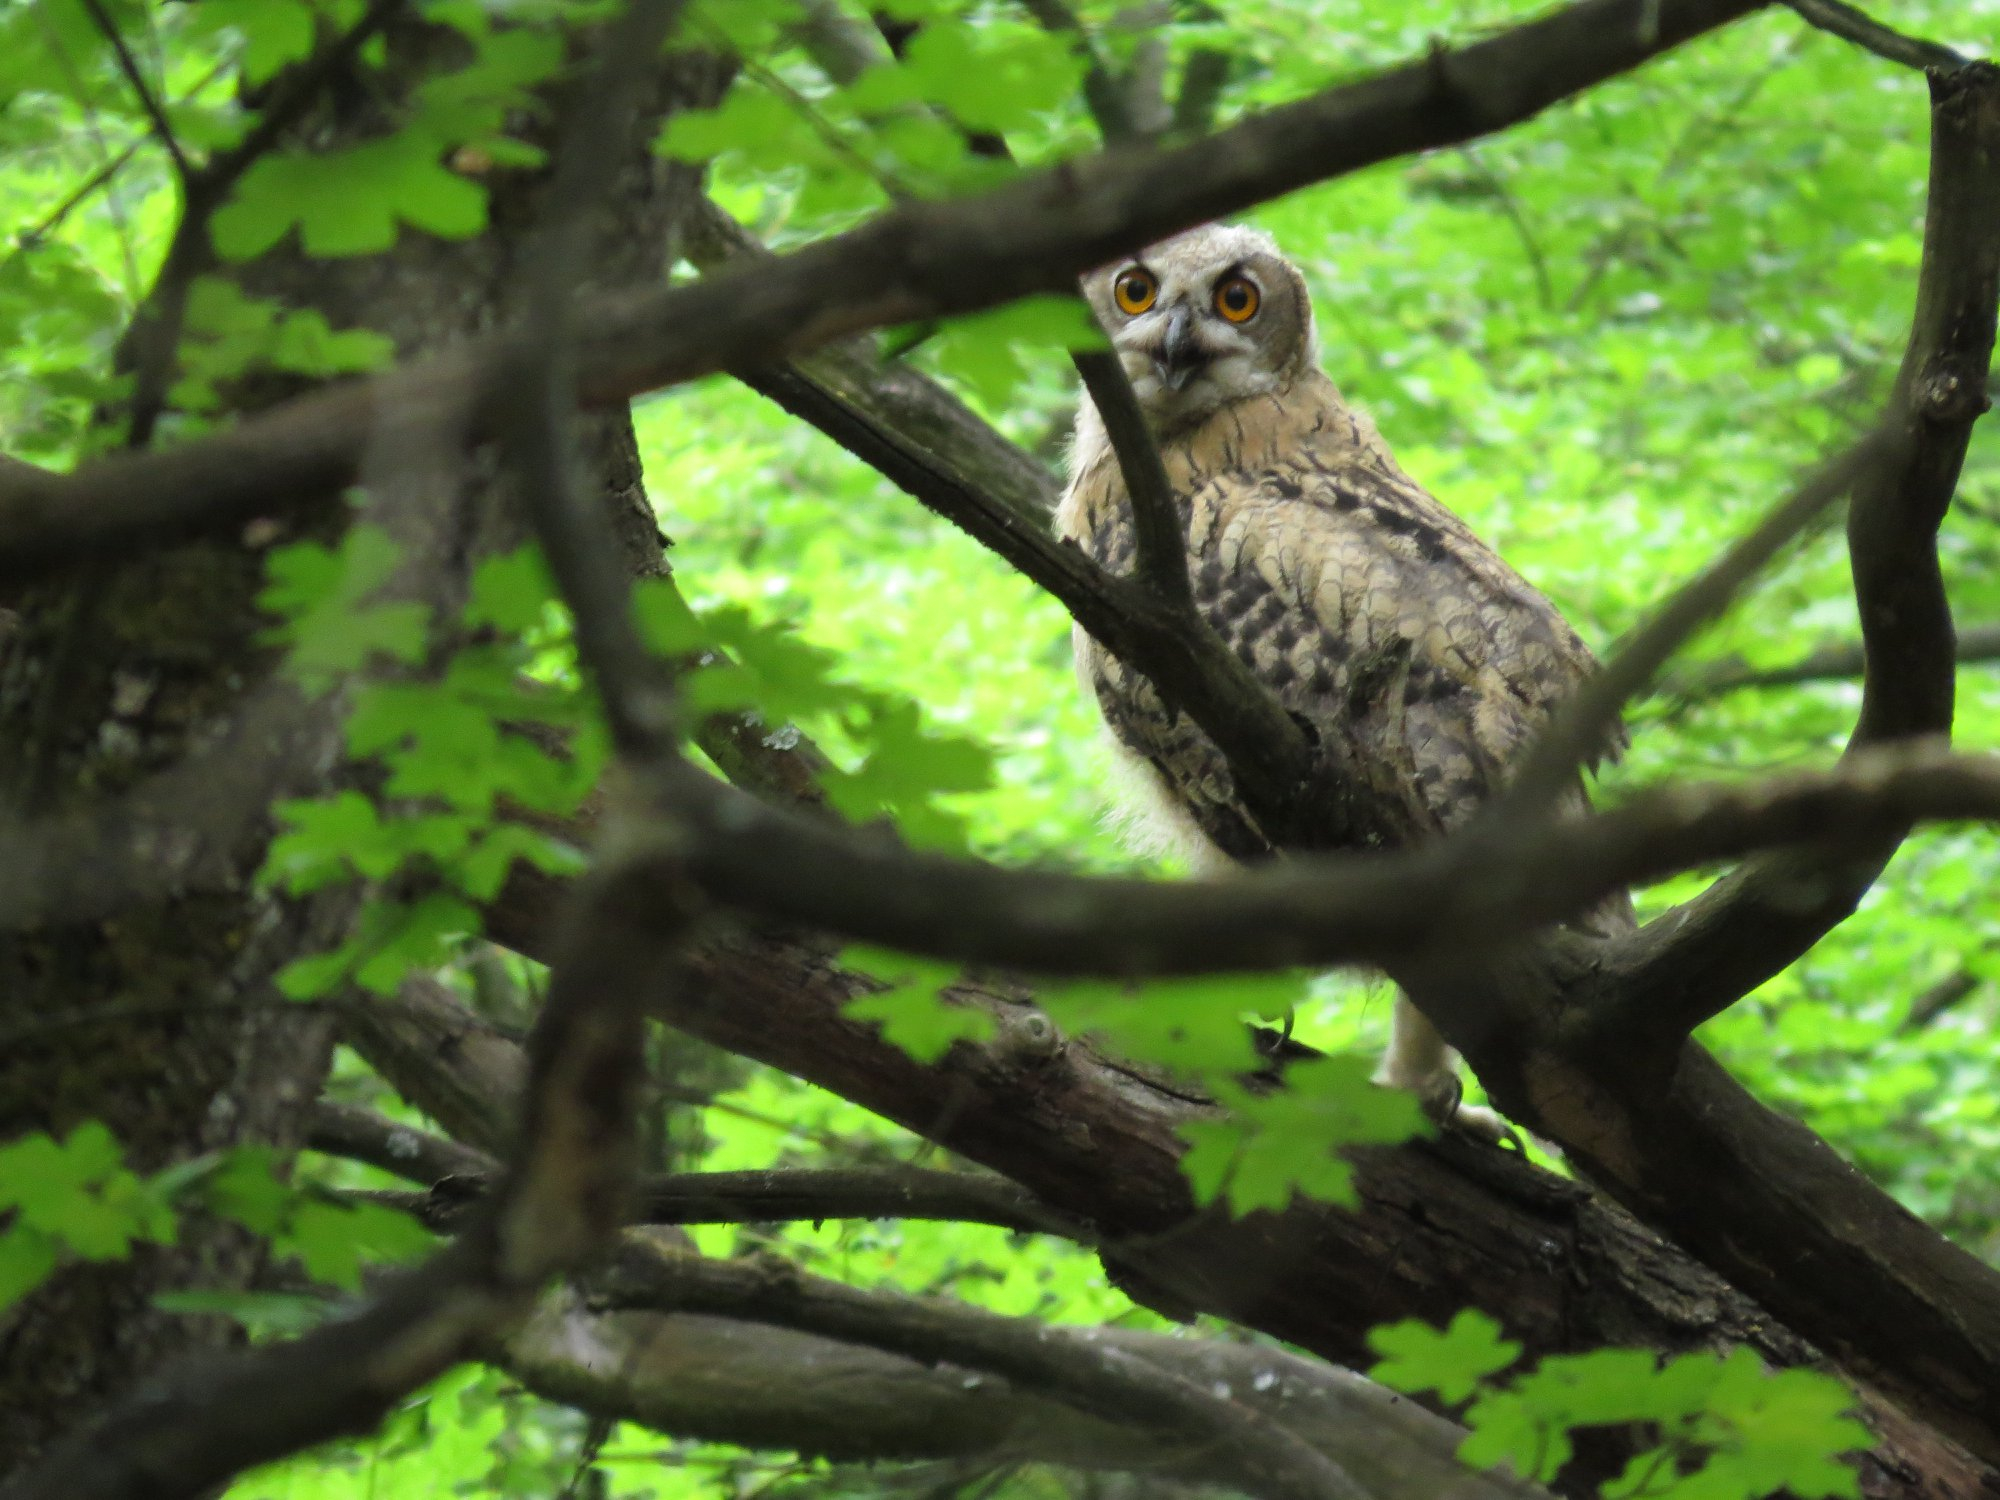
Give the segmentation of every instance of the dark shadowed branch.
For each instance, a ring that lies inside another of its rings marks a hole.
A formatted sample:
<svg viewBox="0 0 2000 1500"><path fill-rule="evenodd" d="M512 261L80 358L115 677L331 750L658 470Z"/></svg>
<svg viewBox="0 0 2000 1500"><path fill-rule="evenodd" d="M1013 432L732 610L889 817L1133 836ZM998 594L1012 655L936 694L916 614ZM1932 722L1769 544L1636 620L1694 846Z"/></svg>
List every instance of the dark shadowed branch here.
<svg viewBox="0 0 2000 1500"><path fill-rule="evenodd" d="M1436 48L1421 60L1247 119L1212 136L1170 150L1114 153L1058 165L969 200L905 205L863 227L751 271L729 272L694 286L639 292L591 303L581 318L580 383L586 401L603 404L720 369L748 369L875 326L975 310L1034 292L1069 291L1078 273L1138 244L1312 182L1330 179L1386 159L1501 129L1757 8L1756 0L1584 0L1456 51ZM0 481L0 576L15 580L85 556L111 556L234 523L333 490L351 479L363 440L379 420L422 428L469 402L479 433L492 437L512 403L502 377L509 359L503 339L380 378L302 398L236 428L160 454L109 459L71 477Z"/></svg>
<svg viewBox="0 0 2000 1500"><path fill-rule="evenodd" d="M1070 1239L1088 1239L1085 1229L1045 1208L1023 1189L997 1177L939 1170L832 1168L666 1174L643 1179L636 1192L633 1222L661 1225L770 1223L889 1219L977 1223L1027 1233L1056 1233ZM452 1180L423 1193L373 1192L360 1195L393 1205L442 1233L460 1229L471 1215L473 1203L490 1187L489 1173L452 1174ZM317 1150L325 1134L316 1126L313 1144Z"/></svg>
<svg viewBox="0 0 2000 1500"><path fill-rule="evenodd" d="M1185 616L1186 630L1206 629L1195 610L1188 573L1187 537L1170 481L1149 426L1118 355L1109 349L1076 352L1071 356L1113 449L1132 509L1137 556L1136 576L1166 607Z"/></svg>
<svg viewBox="0 0 2000 1500"><path fill-rule="evenodd" d="M412 1127L363 1109L322 1099L313 1108L306 1138L307 1149L368 1164L415 1182L433 1184L446 1177L487 1176L499 1169L494 1157L450 1139Z"/></svg>
<svg viewBox="0 0 2000 1500"><path fill-rule="evenodd" d="M1785 0L1789 8L1814 27L1846 40L1888 61L1916 69L1955 68L1969 60L1949 46L1895 31L1844 0Z"/></svg>
<svg viewBox="0 0 2000 1500"><path fill-rule="evenodd" d="M1939 747L1894 745L1852 755L1828 770L1791 773L1748 784L1680 785L1641 795L1596 817L1547 820L1502 845L1486 839L1446 838L1394 853L1301 857L1212 881L1164 882L1030 872L895 849L854 833L778 812L694 771L675 772L671 805L691 876L722 905L932 956L1053 973L1128 976L1214 973L1302 964L1388 963L1440 948L1469 959L1480 945L1508 943L1530 927L1563 919L1625 886L1777 844L1841 849L1872 841L1916 818L2000 820L2000 757L1954 755Z"/></svg>
<svg viewBox="0 0 2000 1500"><path fill-rule="evenodd" d="M2000 275L2000 67L1979 63L1932 76L1932 160L1923 257L1911 334L1895 387L1890 422L1900 429L1899 454L1858 483L1849 511L1849 548L1866 663L1863 702L1849 753L1899 738L1949 734L1952 719L1954 642L1936 550L1936 535L1951 500L1974 423L1986 408ZM1750 863L1628 940L1612 965L1621 975L1616 998L1604 1011L1603 1026L1624 1047L1666 1046L1788 965L1851 912L1901 840L1899 830L1835 863L1780 855Z"/></svg>

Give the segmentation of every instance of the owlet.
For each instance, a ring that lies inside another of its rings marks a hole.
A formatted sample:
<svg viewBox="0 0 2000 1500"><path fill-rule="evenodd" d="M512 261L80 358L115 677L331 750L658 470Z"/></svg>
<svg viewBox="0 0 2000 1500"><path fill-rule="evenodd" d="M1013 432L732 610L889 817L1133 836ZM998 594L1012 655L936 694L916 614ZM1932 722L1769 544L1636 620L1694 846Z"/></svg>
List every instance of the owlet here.
<svg viewBox="0 0 2000 1500"><path fill-rule="evenodd" d="M1553 607L1398 466L1369 419L1348 405L1318 366L1313 315L1302 276L1259 230L1207 225L1086 277L1085 293L1118 354L1154 434L1178 501L1196 604L1214 630L1292 712L1326 736L1341 729L1356 672L1390 652L1408 659L1402 670L1399 763L1433 822L1449 829L1494 793L1536 729L1594 665L1588 650ZM1274 851L1237 795L1224 757L1187 717L1168 711L1151 684L1076 629L1076 664L1119 749L1134 842L1183 853L1198 870L1265 857ZM1097 412L1086 397L1078 415L1069 484L1058 511L1058 531L1112 571L1129 571L1136 551L1127 492ZM1413 1004L1400 995L1378 1081L1414 1091L1434 1115L1489 1138L1505 1130L1493 1111L1460 1107L1455 1057ZM1630 922L1621 899L1590 919L1593 924Z"/></svg>

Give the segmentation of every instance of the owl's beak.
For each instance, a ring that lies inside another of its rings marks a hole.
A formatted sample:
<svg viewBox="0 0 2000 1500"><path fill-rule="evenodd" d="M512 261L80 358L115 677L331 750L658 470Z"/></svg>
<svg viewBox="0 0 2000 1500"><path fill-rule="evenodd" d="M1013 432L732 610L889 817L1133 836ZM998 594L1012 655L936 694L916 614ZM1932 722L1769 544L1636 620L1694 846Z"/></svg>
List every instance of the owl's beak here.
<svg viewBox="0 0 2000 1500"><path fill-rule="evenodd" d="M1178 305L1170 312L1162 341L1152 356L1156 372L1162 385L1169 391L1179 392L1209 363L1210 357L1197 340L1192 319L1186 307Z"/></svg>

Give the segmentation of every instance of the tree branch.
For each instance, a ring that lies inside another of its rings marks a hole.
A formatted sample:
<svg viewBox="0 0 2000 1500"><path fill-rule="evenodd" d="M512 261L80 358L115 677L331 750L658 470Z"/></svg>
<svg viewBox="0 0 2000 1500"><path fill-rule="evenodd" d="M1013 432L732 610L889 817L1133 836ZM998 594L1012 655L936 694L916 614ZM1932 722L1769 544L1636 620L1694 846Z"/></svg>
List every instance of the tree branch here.
<svg viewBox="0 0 2000 1500"><path fill-rule="evenodd" d="M1664 683L1660 692L1678 706L1750 689L1778 688L1861 678L1865 669L1865 653L1860 643L1835 642L1819 647L1787 666L1755 667L1738 660L1725 660L1688 671ZM1984 623L1957 629L1953 656L1958 665L1974 665L2000 660L2000 624Z"/></svg>
<svg viewBox="0 0 2000 1500"><path fill-rule="evenodd" d="M1778 844L1826 850L1864 846L1916 818L2000 820L2000 757L1953 755L1939 746L1897 744L1851 755L1829 770L1790 773L1755 783L1665 787L1590 818L1551 818L1504 841L1453 835L1392 853L1299 857L1214 880L1173 882L1032 872L884 847L866 838L776 811L696 772L676 772L671 800L676 831L661 847L686 851L687 870L713 900L733 908L935 957L1049 973L1119 977L1205 974L1299 965L1396 964L1420 953L1450 952L1460 966L1542 924L1560 921L1629 885Z"/></svg>
<svg viewBox="0 0 2000 1500"><path fill-rule="evenodd" d="M1084 383L1111 445L1132 507L1137 556L1136 576L1164 606L1184 617L1186 630L1205 628L1196 612L1188 572L1186 528L1161 456L1118 355L1111 350L1075 351L1071 359Z"/></svg>
<svg viewBox="0 0 2000 1500"><path fill-rule="evenodd" d="M184 186L193 178L193 168L184 153L159 101L113 20L100 0L82 0L95 26L112 49L119 69L133 90L157 141L170 157L176 175Z"/></svg>
<svg viewBox="0 0 2000 1500"><path fill-rule="evenodd" d="M976 1223L1027 1233L1054 1233L1070 1239L1089 1240L1085 1228L1047 1209L1019 1187L996 1177L944 1170L835 1168L664 1174L644 1179L638 1190L633 1222L658 1225L729 1224L882 1219ZM369 1193L370 1198L391 1203L440 1233L461 1228L473 1205L489 1186L486 1172L454 1176L447 1190L418 1193Z"/></svg>
<svg viewBox="0 0 2000 1500"><path fill-rule="evenodd" d="M1953 713L1953 636L1935 548L1937 531L1951 500L1974 421L1985 409L2000 283L2000 68L1979 62L1932 78L1933 148L1924 251L1910 340L1897 379L1891 418L1901 427L1901 455L1858 486L1849 514L1850 552L1866 662L1863 703L1849 754L1894 738L1948 734ZM1850 913L1900 842L1903 831L1892 828L1866 850L1836 864L1781 855L1747 865L1627 939L1608 963L1619 975L1616 997L1601 1014L1602 1033L1619 1045L1669 1055L1673 1043L1789 964Z"/></svg>
<svg viewBox="0 0 2000 1500"><path fill-rule="evenodd" d="M746 369L875 326L980 309L1029 293L1072 290L1074 276L1132 246L1312 182L1326 180L1411 151L1459 142L1512 124L1757 8L1756 0L1583 0L1454 52L1440 49L1413 63L1269 112L1173 150L1115 153L1062 164L965 201L904 205L855 230L755 270L593 303L582 319L581 386L587 402L607 403L723 368ZM76 557L113 554L193 535L324 494L350 480L363 438L377 420L420 428L469 402L479 434L492 437L509 405L505 337L386 376L300 399L229 431L162 453L105 460L71 477L0 485L0 581L20 579Z"/></svg>
<svg viewBox="0 0 2000 1500"><path fill-rule="evenodd" d="M321 1099L313 1108L305 1142L308 1149L365 1163L426 1186L448 1177L484 1177L495 1173L498 1164L492 1156L449 1139L399 1123L363 1109Z"/></svg>
<svg viewBox="0 0 2000 1500"><path fill-rule="evenodd" d="M592 1313L573 1295L545 1308L495 1354L504 1368L543 1398L692 1438L862 1462L956 1458L1053 1464L1077 1470L1224 1482L1236 1476L1219 1456L1174 1434L1107 1421L960 1366L888 1354L857 1343L696 1314ZM1471 1473L1454 1458L1463 1430L1355 1374L1277 1348L1105 1327L1090 1330L1090 1337L1205 1390L1225 1389L1346 1469L1373 1500L1519 1500L1538 1491L1501 1476Z"/></svg>
<svg viewBox="0 0 2000 1500"><path fill-rule="evenodd" d="M1518 766L1504 795L1482 814L1499 823L1542 812L1576 784L1581 771L1615 748L1620 712L1691 635L1726 609L1747 582L1818 515L1856 483L1897 458L1897 435L1885 428L1870 435L1816 471L1752 530L1670 597L1559 709Z"/></svg>
<svg viewBox="0 0 2000 1500"><path fill-rule="evenodd" d="M1842 0L1785 0L1788 7L1810 25L1851 42L1883 59L1921 71L1933 68L1952 69L1967 63L1968 59L1950 47L1896 31Z"/></svg>
<svg viewBox="0 0 2000 1500"><path fill-rule="evenodd" d="M1003 1375L1023 1389L1046 1394L1100 1417L1149 1427L1213 1450L1250 1492L1280 1500L1365 1500L1364 1493L1339 1465L1263 1412L1143 1360L1082 1330L1058 1329L1033 1318L1015 1318L864 1291L798 1273L792 1266L706 1260L629 1237L613 1263L592 1285L596 1300L606 1307L706 1313L768 1323L925 1360L941 1359Z"/></svg>

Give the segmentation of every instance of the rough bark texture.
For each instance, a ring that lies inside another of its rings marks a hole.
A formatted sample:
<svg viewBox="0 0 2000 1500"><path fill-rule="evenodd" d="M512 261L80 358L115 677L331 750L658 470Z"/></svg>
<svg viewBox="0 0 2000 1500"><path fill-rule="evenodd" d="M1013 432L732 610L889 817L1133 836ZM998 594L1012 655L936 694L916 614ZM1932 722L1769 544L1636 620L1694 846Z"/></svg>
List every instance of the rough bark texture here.
<svg viewBox="0 0 2000 1500"><path fill-rule="evenodd" d="M1373 1362L1364 1337L1371 1326L1415 1315L1443 1323L1467 1303L1487 1310L1534 1356L1626 1344L1674 1352L1746 1345L1777 1366L1821 1362L1813 1346L1699 1263L1584 1186L1554 1178L1504 1154L1457 1139L1357 1154L1360 1206L1352 1211L1307 1203L1234 1221L1194 1210L1178 1165L1177 1127L1205 1106L1079 1044L1055 1045L1045 1018L1018 999L967 990L964 999L996 1008L1001 1036L987 1048L956 1048L935 1066L919 1065L839 1010L866 982L836 967L824 946L777 933L740 933L706 943L694 963L700 986L678 992L661 1019L706 1040L822 1085L1026 1186L1059 1215L1094 1226L1107 1267L1134 1297L1173 1314L1220 1314L1352 1367ZM1883 1444L1864 1466L1864 1492L1873 1497L1971 1497L2000 1484L2000 1475L1885 1401L1871 1398L1865 1414ZM538 878L520 877L492 916L495 935L530 952L543 950L552 895ZM1615 1447L1587 1453L1562 1487L1572 1490L1620 1461Z"/></svg>
<svg viewBox="0 0 2000 1500"><path fill-rule="evenodd" d="M188 839L220 841L204 858L237 872L227 888L123 911L114 920L36 929L0 943L0 1026L29 1033L0 1053L0 1139L101 1118L126 1144L141 1171L252 1140L297 1147L330 1051L327 1018L292 1006L274 988L271 975L297 955L331 946L355 905L351 894L292 901L249 887L267 829L190 829ZM274 652L259 641L263 546L338 527L340 513L323 507L286 525L162 550L114 570L95 570L35 589L17 602L22 623L0 645L0 781L15 806L45 812L117 792L217 741L232 715L251 708L262 737L244 747L235 770L284 795L324 786L341 756L338 706L305 707L273 676ZM255 1243L221 1225L187 1223L179 1248L69 1271L0 1318L0 1477L17 1470L55 1435L177 1354L234 1338L233 1324L160 1314L150 1300L168 1286L243 1286L259 1267ZM521 237L534 220L540 177L501 173L493 178L493 231L460 245L407 231L388 254L330 263L279 250L242 274L251 293L322 311L334 327L369 326L392 336L403 358L456 344L502 321ZM455 455L381 451L364 468L377 485L377 513L414 559L394 586L406 596L451 606L482 549L518 534L486 469L465 473ZM603 279L621 284L660 277L672 254L674 221L696 197L698 173L652 156L641 132L622 170ZM630 425L622 413L594 417L586 440L635 563L657 565L660 545L641 491ZM655 107L715 97L726 75L714 62L694 57L662 72ZM419 76L451 39L409 29L394 36L397 76ZM322 140L365 137L386 124L367 106L312 121ZM290 393L270 389L240 393L246 405Z"/></svg>

